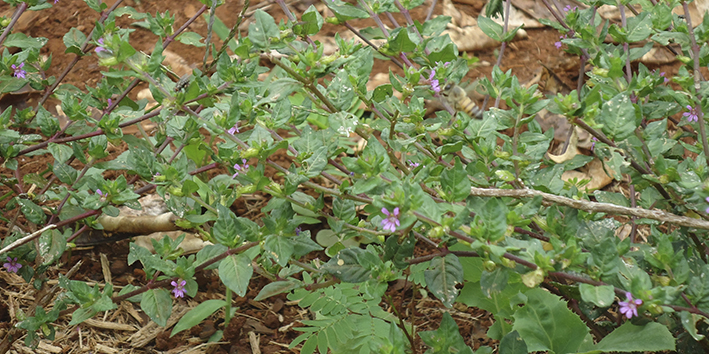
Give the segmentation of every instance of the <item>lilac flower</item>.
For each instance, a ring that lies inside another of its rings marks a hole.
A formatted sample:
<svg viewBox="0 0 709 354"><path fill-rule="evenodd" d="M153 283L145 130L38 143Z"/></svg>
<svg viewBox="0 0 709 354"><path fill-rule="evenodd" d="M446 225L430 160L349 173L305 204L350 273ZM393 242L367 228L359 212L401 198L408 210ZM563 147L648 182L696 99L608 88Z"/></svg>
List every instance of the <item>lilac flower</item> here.
<svg viewBox="0 0 709 354"><path fill-rule="evenodd" d="M296 226L295 232L296 236L300 236L300 234L302 231L301 227L299 225L297 228Z"/></svg>
<svg viewBox="0 0 709 354"><path fill-rule="evenodd" d="M8 262L3 264L3 266L8 272L17 273L18 271L22 266L22 265L17 262L17 258L16 256L13 260L9 257L6 258Z"/></svg>
<svg viewBox="0 0 709 354"><path fill-rule="evenodd" d="M666 77L665 76L666 72L660 72L659 76L664 78L664 82L662 83L667 84L670 80Z"/></svg>
<svg viewBox="0 0 709 354"><path fill-rule="evenodd" d="M595 147L595 143L599 140L595 137L592 137L592 142L593 140L590 150L593 151Z"/></svg>
<svg viewBox="0 0 709 354"><path fill-rule="evenodd" d="M238 122L233 126L234 127L228 129L227 132L232 135L236 134L234 133L239 133Z"/></svg>
<svg viewBox="0 0 709 354"><path fill-rule="evenodd" d="M420 164L421 163L414 162L410 160L408 160L409 167L413 169L414 168L418 167Z"/></svg>
<svg viewBox="0 0 709 354"><path fill-rule="evenodd" d="M383 219L381 224L384 230L388 230L392 232L396 231L396 227L400 226L400 222L398 218L399 216L399 208L396 206L391 214L385 207L381 209L382 213L388 217Z"/></svg>
<svg viewBox="0 0 709 354"><path fill-rule="evenodd" d="M97 42L100 45L95 48L95 52L98 53L106 51L108 51L109 50L104 47L104 40L103 38L99 38Z"/></svg>
<svg viewBox="0 0 709 354"><path fill-rule="evenodd" d="M705 212L709 214L709 209L708 207L705 211ZM709 203L709 197L705 197L707 198L704 200L708 201L706 202Z"/></svg>
<svg viewBox="0 0 709 354"><path fill-rule="evenodd" d="M566 35L564 35L559 37L560 39L560 40L554 43L554 44L557 49L561 49L562 45L563 45L561 41L563 39L567 38Z"/></svg>
<svg viewBox="0 0 709 354"><path fill-rule="evenodd" d="M232 178L236 178L236 176L238 176L240 172L246 172L247 169L248 171L249 166L246 159L242 159L242 164L244 165L240 166L238 163L234 165L234 168L236 171Z"/></svg>
<svg viewBox="0 0 709 354"><path fill-rule="evenodd" d="M435 79L434 78L436 73L435 69L431 69L431 72L429 76L428 80L430 83L432 90L438 94L439 92L440 94L441 89L439 85L439 80Z"/></svg>
<svg viewBox="0 0 709 354"><path fill-rule="evenodd" d="M682 114L683 117L687 117L687 121L691 123L692 122L698 122L698 110L694 107L687 105L686 107L689 112L686 112Z"/></svg>
<svg viewBox="0 0 709 354"><path fill-rule="evenodd" d="M178 281L172 281L171 284L174 288L172 291L176 299L177 298L183 298L186 292L185 289L186 281L181 279L178 279Z"/></svg>
<svg viewBox="0 0 709 354"><path fill-rule="evenodd" d="M11 67L14 71L13 76L17 78L25 79L26 77L27 72L21 68L25 67L24 66L24 62L23 62L18 65L12 64Z"/></svg>
<svg viewBox="0 0 709 354"><path fill-rule="evenodd" d="M566 5L563 10L565 11L563 12L568 12L573 11L577 9L577 6L572 7L571 5Z"/></svg>
<svg viewBox="0 0 709 354"><path fill-rule="evenodd" d="M97 194L102 197L106 197L108 195L104 193L99 189L97 189L96 191L96 195Z"/></svg>
<svg viewBox="0 0 709 354"><path fill-rule="evenodd" d="M638 316L637 307L643 304L643 301L640 299L633 299L632 295L629 291L625 293L627 301L619 302L621 315L622 313L629 319L634 316Z"/></svg>

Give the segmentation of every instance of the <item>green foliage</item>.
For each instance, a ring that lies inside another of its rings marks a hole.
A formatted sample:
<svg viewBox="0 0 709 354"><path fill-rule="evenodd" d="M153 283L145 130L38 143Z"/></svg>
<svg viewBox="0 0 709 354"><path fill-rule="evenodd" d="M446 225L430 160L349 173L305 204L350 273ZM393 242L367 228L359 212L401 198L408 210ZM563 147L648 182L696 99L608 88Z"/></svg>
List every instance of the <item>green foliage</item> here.
<svg viewBox="0 0 709 354"><path fill-rule="evenodd" d="M52 62L39 56L48 40L8 30L0 60L0 93L12 93L25 87L55 95L71 124L62 127L44 106L0 112L0 161L8 172L0 180L7 188L5 214L27 223L21 230L40 230L29 236L14 228L2 242L7 271L14 271L41 290L53 268L74 245L72 235L88 228L101 229L103 216L118 216L120 205L140 210L139 195L153 187L182 227L213 243L193 255L185 255L180 242L186 237L154 239L152 252L131 242L128 264L142 267L148 283L126 287L115 297L109 283L103 288L60 277L61 294L55 301L17 312L16 327L27 331L26 345L36 345L40 337L52 339L58 314L73 303L70 326L114 308L129 295L155 323L164 326L172 313L173 297L197 295L196 272L215 270L227 291L226 301L205 300L181 319L171 334L193 327L224 308L225 323L232 317L231 295L248 296L254 271L273 281L260 288L256 302L284 293L307 312L291 346L303 353L408 353L418 338L429 347L427 353L473 352L450 313L444 313L437 330L422 331L407 321L386 292L391 282L405 283L405 302L426 294L449 309L457 302L489 311L495 319L486 336L500 341L500 353L584 353L683 350L706 340L709 305L709 270L705 249L709 196L705 122L709 86L694 68L708 65L709 16L693 28L671 11L675 4L641 4L642 12L619 23L604 23L595 8L608 1L591 2L588 8L554 9L565 24L544 20L564 36L559 43L568 54L582 56L585 70L578 90L547 97L496 66L478 89L501 104L484 112L481 120L447 110L425 115L430 101L443 99L440 89L464 81L471 61L458 57L458 48L444 32L451 18L442 15L421 23L411 19L409 11L424 1L325 1L334 18L326 18L312 5L304 13L275 16L259 9L246 17L247 7L232 31L215 17L211 28L226 44L223 49L193 32L181 32L170 12L146 14L126 6L111 10L101 1L89 0L87 6L103 16L90 37L75 27L61 37L68 53L97 58L104 77L95 85L80 89L47 76ZM555 132L545 131L534 118L545 109L597 138L589 153L558 164L546 159ZM165 67L165 48L174 40L205 52L205 64L179 79ZM562 180L565 173L597 160L626 193L585 190L587 181ZM373 19L378 26L357 31L361 38L384 40L374 48L335 34L336 51L327 55L317 37L327 22L344 31L357 19ZM674 43L681 65L672 78L632 62L657 46ZM503 2L493 1L478 22L484 33L500 42L512 42L518 29L505 28L490 17L505 16ZM149 55L134 48L129 36L133 29L121 27L115 18L123 16L160 37ZM267 203L248 216L236 214L235 202L251 195L263 196ZM133 80L146 82L158 106L130 99ZM385 68L391 81L372 89L366 85L384 62L402 69ZM26 174L25 159L39 154L50 160L44 171ZM122 129L149 120L157 124L154 134L126 135ZM384 12L402 12L406 21L392 29L380 24ZM123 141L128 150L115 157L109 151ZM28 2L34 12L50 7L49 2ZM447 105L471 107L464 96ZM318 245L304 225L316 225ZM493 348L481 347L476 353L490 353ZM238 32L246 20L249 33Z"/></svg>

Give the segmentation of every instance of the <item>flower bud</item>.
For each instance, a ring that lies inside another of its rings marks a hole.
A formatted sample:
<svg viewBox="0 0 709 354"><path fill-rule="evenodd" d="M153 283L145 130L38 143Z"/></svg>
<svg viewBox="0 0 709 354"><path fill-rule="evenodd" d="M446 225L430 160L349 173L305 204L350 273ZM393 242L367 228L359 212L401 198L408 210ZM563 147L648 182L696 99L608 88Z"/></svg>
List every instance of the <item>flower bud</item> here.
<svg viewBox="0 0 709 354"><path fill-rule="evenodd" d="M488 272L493 272L496 268L497 267L496 263L490 260L486 260L488 261L483 262L483 268Z"/></svg>

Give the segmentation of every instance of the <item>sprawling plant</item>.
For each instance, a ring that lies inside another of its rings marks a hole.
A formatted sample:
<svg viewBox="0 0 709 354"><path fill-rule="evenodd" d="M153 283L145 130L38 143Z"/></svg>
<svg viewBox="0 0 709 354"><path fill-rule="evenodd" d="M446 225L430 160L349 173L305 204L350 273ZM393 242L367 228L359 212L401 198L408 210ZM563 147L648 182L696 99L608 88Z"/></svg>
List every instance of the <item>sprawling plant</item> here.
<svg viewBox="0 0 709 354"><path fill-rule="evenodd" d="M103 288L60 276L60 295L39 297L32 308L20 309L0 347L2 353L26 330L26 345L54 336L54 321L71 312L71 326L116 307L120 301L137 301L150 319L165 327L175 298L197 294L196 273L216 268L226 290L226 300L208 300L191 310L173 329L173 335L218 312L230 323L233 295L245 296L254 271L270 279L255 300L284 293L310 313L291 346L303 353L416 353L422 341L430 353L471 352L452 317L445 312L436 331L420 331L384 296L391 282L402 279L418 290L404 293L409 304L427 293L449 308L458 302L490 311L495 321L486 334L499 342L499 353L589 353L674 350L696 353L708 347L709 279L707 153L705 118L708 86L699 69L709 63L709 17L694 28L685 2L587 2L587 9L558 9L545 2L557 21L546 21L564 35L556 46L579 56L582 70L577 91L546 98L499 68L506 44L516 32L481 15L479 25L488 35L502 42L498 64L481 86L496 103L479 120L448 108L425 120L427 100L440 100L445 86L461 82L470 68L448 36L442 33L450 19L442 15L419 23L408 12L424 1L394 0L323 1L333 17L325 18L312 6L297 19L282 0L277 0L287 18L279 23L264 10L249 11L248 1L231 31L214 18L218 1L209 1L177 31L170 13L146 15L118 2L111 8L95 0L85 1L98 14L95 28L88 34L74 28L63 37L67 50L78 59L57 78L44 75L52 60L38 55L46 40L12 32L12 25L27 9L40 10L53 6L46 1L6 1L17 7L13 17L3 22L0 91L13 92L28 85L45 93L34 109L6 109L0 116L0 152L9 232L0 251L6 272L16 272L46 295L49 268L74 246L73 240L88 229L102 229L105 218L118 216L120 205L139 209L138 197L155 190L183 227L214 243L187 257L180 251L180 239L154 242L154 253L131 242L128 263L141 263L149 281L141 287L129 286L116 295L109 283ZM533 119L544 108L595 136L593 156L578 155L560 164L545 157L554 136ZM163 51L175 39L205 51L205 62L189 76L178 78L165 67ZM594 158L630 193L586 190L584 180L561 180L562 173L581 167ZM674 78L630 63L657 46L672 49L682 63ZM97 56L104 77L94 88L60 84L74 63ZM119 16L129 16L161 38L149 55L131 46L130 31L115 24ZM231 206L242 196L258 192L271 197L259 221L236 216ZM326 22L357 37L335 35L338 52L326 55L314 37ZM22 157L51 154L55 162L41 173L23 173ZM390 83L367 89L374 63L390 65ZM43 105L50 96L58 97L69 123L63 126ZM157 106L127 96L141 81L148 84ZM595 11L602 4L618 6L622 23L603 21ZM122 129L149 120L157 125L154 134L124 135ZM210 25L207 39L183 29L203 14ZM309 224L329 228L320 243L300 227ZM490 3L489 13L509 14L509 1ZM127 150L118 156L108 155L108 143L126 142ZM384 26L391 13L402 13L406 23ZM353 26L361 19L373 19L376 26L359 31ZM643 11L627 18L625 6L640 5ZM103 176L111 170L127 172L109 181ZM245 18L249 23L247 36L236 30ZM632 230L625 238L614 235L624 225ZM212 44L212 31L223 39L224 47ZM681 18L670 10L681 5L687 15ZM288 154L288 161L271 159L275 153ZM482 346L475 353L490 353L493 348ZM24 223L27 234L12 226ZM426 256L413 257L418 247Z"/></svg>

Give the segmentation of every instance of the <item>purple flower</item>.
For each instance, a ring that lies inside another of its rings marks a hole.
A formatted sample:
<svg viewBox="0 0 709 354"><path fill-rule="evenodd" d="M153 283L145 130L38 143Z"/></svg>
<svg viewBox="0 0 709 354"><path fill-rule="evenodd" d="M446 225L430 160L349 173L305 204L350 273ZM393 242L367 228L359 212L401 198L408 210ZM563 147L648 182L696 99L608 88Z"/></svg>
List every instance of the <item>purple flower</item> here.
<svg viewBox="0 0 709 354"><path fill-rule="evenodd" d="M435 79L434 78L434 77L436 73L435 69L431 69L431 72L429 76L428 81L430 82L431 88L436 94L440 93L441 89L439 85L439 80Z"/></svg>
<svg viewBox="0 0 709 354"><path fill-rule="evenodd" d="M246 159L242 159L242 164L244 165L240 166L238 163L234 165L234 168L236 171L232 178L234 178L239 175L240 172L246 172L247 169L248 171L249 166Z"/></svg>
<svg viewBox="0 0 709 354"><path fill-rule="evenodd" d="M178 279L178 281L172 281L171 284L174 288L172 291L176 299L177 298L183 298L186 292L184 288L185 284L186 286L186 281L181 279Z"/></svg>
<svg viewBox="0 0 709 354"><path fill-rule="evenodd" d="M239 133L238 122L233 126L234 127L228 129L227 132L232 135L236 134L234 133Z"/></svg>
<svg viewBox="0 0 709 354"><path fill-rule="evenodd" d="M709 197L706 197L705 199L707 202L708 204L709 202ZM705 212L709 214L709 209L708 207L705 211Z"/></svg>
<svg viewBox="0 0 709 354"><path fill-rule="evenodd" d="M554 43L554 44L557 49L561 49L563 43L560 41L568 37L565 36L567 35L559 36L560 40Z"/></svg>
<svg viewBox="0 0 709 354"><path fill-rule="evenodd" d="M17 273L18 271L22 266L21 264L17 263L17 258L16 256L13 260L9 257L7 257L7 262L3 264L3 266L8 272Z"/></svg>
<svg viewBox="0 0 709 354"><path fill-rule="evenodd" d="M396 206L391 214L386 208L381 208L381 212L387 216L387 218L383 219L381 224L384 230L388 230L392 232L396 231L396 227L400 226L400 222L398 218L399 216L399 208Z"/></svg>
<svg viewBox="0 0 709 354"><path fill-rule="evenodd" d="M592 142L593 140L590 150L593 151L595 147L595 143L599 140L595 137L592 137Z"/></svg>
<svg viewBox="0 0 709 354"><path fill-rule="evenodd" d="M95 52L98 53L106 51L108 51L104 46L104 40L103 38L99 38L97 42L100 45L95 48Z"/></svg>
<svg viewBox="0 0 709 354"><path fill-rule="evenodd" d="M643 301L640 299L633 299L632 295L629 291L625 293L627 301L619 302L621 315L622 313L629 319L634 316L638 316L637 307L643 304Z"/></svg>
<svg viewBox="0 0 709 354"><path fill-rule="evenodd" d="M418 167L420 164L421 163L414 162L410 160L408 160L409 167L413 169L414 168Z"/></svg>
<svg viewBox="0 0 709 354"><path fill-rule="evenodd" d="M300 234L302 231L301 227L299 225L297 228L296 226L295 232L296 236L300 236Z"/></svg>
<svg viewBox="0 0 709 354"><path fill-rule="evenodd" d="M24 66L24 62L23 62L18 65L12 64L11 67L14 71L13 76L17 78L25 79L26 77L27 72L21 68L25 67Z"/></svg>
<svg viewBox="0 0 709 354"><path fill-rule="evenodd" d="M664 78L664 82L662 83L667 84L670 80L666 77L665 76L666 72L660 72L659 76Z"/></svg>
<svg viewBox="0 0 709 354"><path fill-rule="evenodd" d="M694 107L687 105L686 107L689 112L686 112L682 114L683 117L687 117L687 121L691 123L692 122L698 122L698 115L699 111Z"/></svg>
<svg viewBox="0 0 709 354"><path fill-rule="evenodd" d="M108 195L104 193L99 189L97 189L96 191L96 195L97 194L102 197L106 197Z"/></svg>
<svg viewBox="0 0 709 354"><path fill-rule="evenodd" d="M563 12L568 12L573 11L577 9L577 6L572 7L571 5L566 5L563 10L565 11Z"/></svg>

